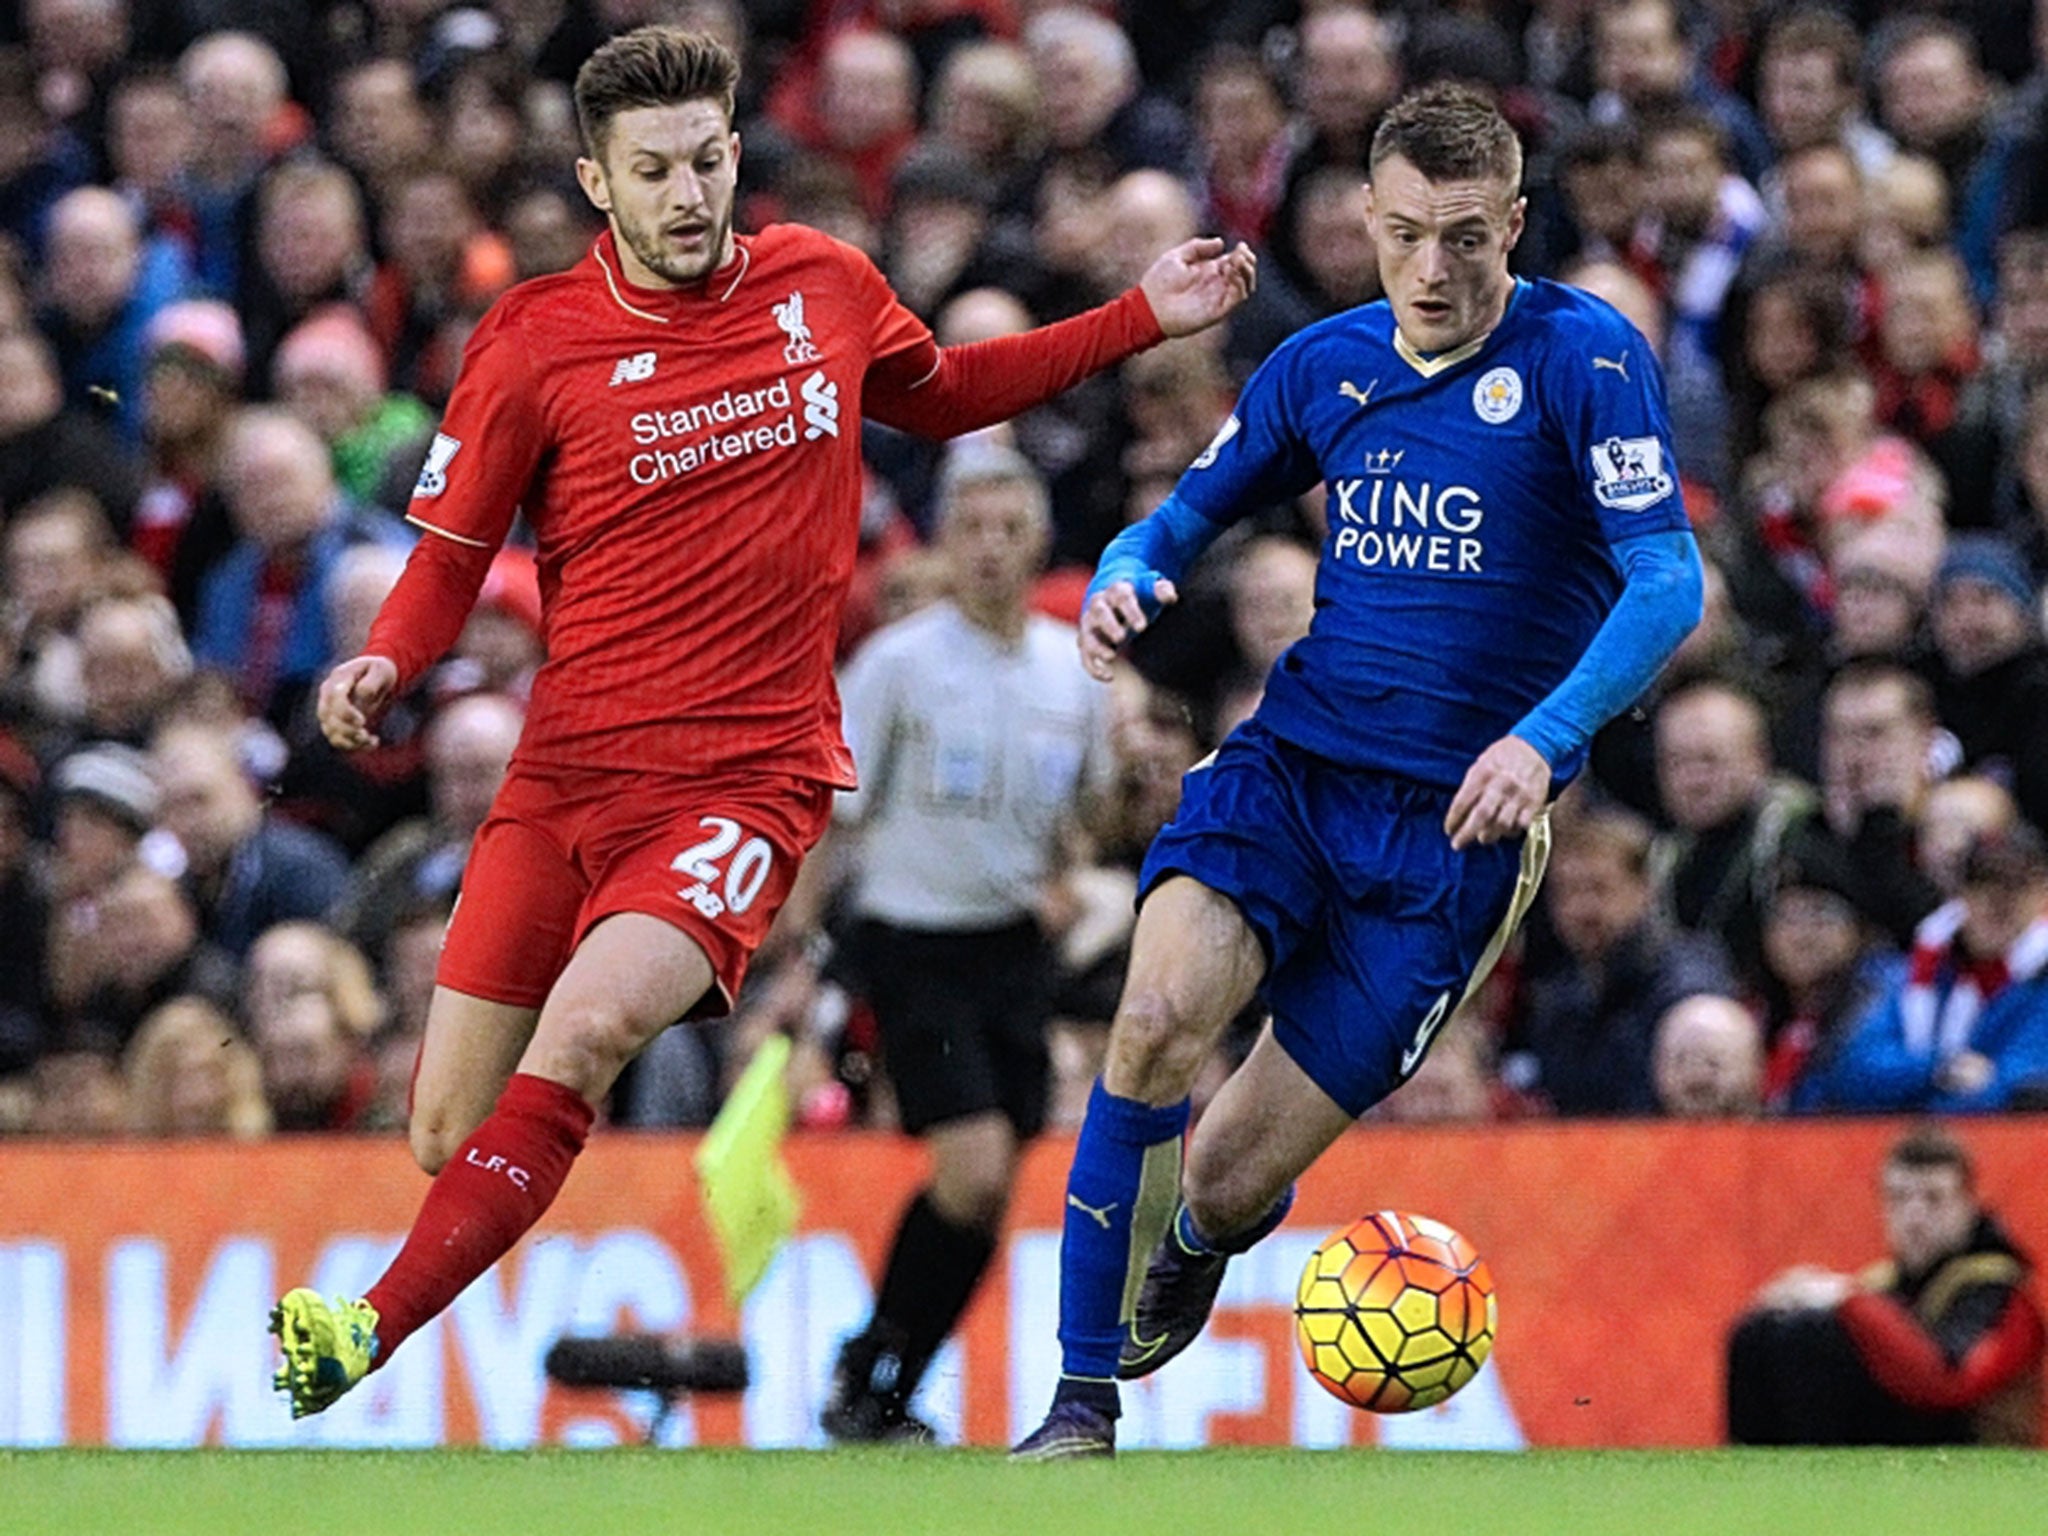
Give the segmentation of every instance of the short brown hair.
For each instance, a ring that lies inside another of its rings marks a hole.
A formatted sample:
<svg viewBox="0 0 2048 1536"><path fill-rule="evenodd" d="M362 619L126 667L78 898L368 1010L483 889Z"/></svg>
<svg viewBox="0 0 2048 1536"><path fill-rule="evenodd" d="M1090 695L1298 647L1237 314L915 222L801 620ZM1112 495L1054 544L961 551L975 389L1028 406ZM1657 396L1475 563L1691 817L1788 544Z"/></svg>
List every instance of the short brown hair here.
<svg viewBox="0 0 2048 1536"><path fill-rule="evenodd" d="M1431 181L1505 180L1514 192L1520 190L1523 161L1521 145L1512 127L1487 94L1460 83L1440 81L1422 87L1401 97L1384 115L1372 139L1368 165L1375 171L1384 160L1399 154Z"/></svg>
<svg viewBox="0 0 2048 1536"><path fill-rule="evenodd" d="M1725 167L1729 158L1728 137L1720 123L1701 109L1686 104L1645 113L1640 126L1640 138L1646 158L1652 145L1666 138L1691 138L1705 143Z"/></svg>
<svg viewBox="0 0 2048 1536"><path fill-rule="evenodd" d="M1781 16L1767 31L1762 51L1762 60L1816 53L1826 54L1835 68L1839 84L1852 85L1858 80L1862 62L1862 43L1854 26L1840 13L1824 6L1803 6Z"/></svg>
<svg viewBox="0 0 2048 1536"><path fill-rule="evenodd" d="M644 26L611 39L590 56L578 71L573 96L586 152L599 159L613 118L621 112L643 107L672 106L704 98L718 103L729 124L734 113L739 64L733 52L713 36L665 26Z"/></svg>
<svg viewBox="0 0 2048 1536"><path fill-rule="evenodd" d="M1958 1140L1939 1124L1927 1121L1909 1130L1890 1147L1885 1160L1885 1167L1919 1171L1951 1167L1958 1172L1965 1187L1974 1187L1974 1165L1966 1150Z"/></svg>
<svg viewBox="0 0 2048 1536"><path fill-rule="evenodd" d="M1554 856L1559 861L1577 857L1610 858L1633 880L1647 879L1654 834L1649 822L1620 804L1601 801L1575 804L1556 821Z"/></svg>

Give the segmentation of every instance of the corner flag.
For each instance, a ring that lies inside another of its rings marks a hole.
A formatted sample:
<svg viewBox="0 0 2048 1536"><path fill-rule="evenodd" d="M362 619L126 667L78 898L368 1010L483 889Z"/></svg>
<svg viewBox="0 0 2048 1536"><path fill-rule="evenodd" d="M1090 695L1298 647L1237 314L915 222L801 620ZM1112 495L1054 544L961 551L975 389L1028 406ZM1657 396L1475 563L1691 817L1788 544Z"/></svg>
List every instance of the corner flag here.
<svg viewBox="0 0 2048 1536"><path fill-rule="evenodd" d="M696 1152L694 1163L706 1212L720 1252L729 1300L737 1311L795 1228L800 1200L780 1152L790 1113L783 1079L791 1048L787 1038L777 1033L764 1042L742 1075Z"/></svg>

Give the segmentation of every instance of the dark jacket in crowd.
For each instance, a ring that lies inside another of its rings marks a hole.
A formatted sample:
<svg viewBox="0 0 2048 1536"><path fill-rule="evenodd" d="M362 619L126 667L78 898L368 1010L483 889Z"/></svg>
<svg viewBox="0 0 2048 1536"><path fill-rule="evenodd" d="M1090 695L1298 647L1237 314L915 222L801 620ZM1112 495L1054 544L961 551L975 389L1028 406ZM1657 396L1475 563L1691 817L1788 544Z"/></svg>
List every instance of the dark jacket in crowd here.
<svg viewBox="0 0 2048 1536"><path fill-rule="evenodd" d="M1967 770L1987 774L2009 784L2023 814L2038 828L2048 832L2048 646L2036 641L2012 657L1965 677L1934 662L1930 670L1938 718L1960 741Z"/></svg>
<svg viewBox="0 0 2048 1536"><path fill-rule="evenodd" d="M340 848L326 837L282 821L268 819L233 854L216 891L197 893L206 937L238 960L244 958L257 937L277 923L295 920L321 920L340 900L348 879L348 864Z"/></svg>
<svg viewBox="0 0 2048 1536"><path fill-rule="evenodd" d="M1724 949L1709 936L1672 932L1653 919L1623 938L1596 971L1566 956L1554 970L1530 983L1528 1008L1510 1048L1520 1058L1517 1087L1538 1090L1561 1115L1648 1115L1658 1113L1650 1067L1656 1027L1662 1014L1681 999L1700 993L1735 995L1735 983Z"/></svg>

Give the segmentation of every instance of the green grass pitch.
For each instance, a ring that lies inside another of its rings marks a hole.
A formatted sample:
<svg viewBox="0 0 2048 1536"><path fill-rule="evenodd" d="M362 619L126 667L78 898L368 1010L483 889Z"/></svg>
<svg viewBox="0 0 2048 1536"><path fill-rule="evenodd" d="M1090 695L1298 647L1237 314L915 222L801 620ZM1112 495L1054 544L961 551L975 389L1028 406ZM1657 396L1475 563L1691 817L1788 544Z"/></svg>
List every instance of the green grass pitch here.
<svg viewBox="0 0 2048 1536"><path fill-rule="evenodd" d="M297 1536L627 1536L640 1532L816 1533L824 1536L978 1536L982 1533L1046 1533L1050 1536L1190 1536L1194 1533L1300 1536L1467 1536L1776 1536L1808 1533L1917 1536L1975 1529L2015 1533L2048 1529L2048 1459L2036 1451L1544 1452L1522 1455L1238 1451L1132 1454L1113 1464L1010 1465L993 1452L902 1451L822 1454L750 1452L0 1452L0 1530L11 1536Z"/></svg>

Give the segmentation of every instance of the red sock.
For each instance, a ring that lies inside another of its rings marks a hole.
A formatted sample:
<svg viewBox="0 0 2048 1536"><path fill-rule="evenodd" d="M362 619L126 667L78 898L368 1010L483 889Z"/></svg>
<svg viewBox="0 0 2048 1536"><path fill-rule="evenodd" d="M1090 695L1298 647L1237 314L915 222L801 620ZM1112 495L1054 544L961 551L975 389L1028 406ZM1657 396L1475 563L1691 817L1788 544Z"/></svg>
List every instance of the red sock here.
<svg viewBox="0 0 2048 1536"><path fill-rule="evenodd" d="M378 1311L379 1365L409 1336L448 1306L460 1292L512 1248L553 1202L586 1139L595 1111L578 1093L549 1079L515 1073L491 1113L434 1179L401 1252L364 1298Z"/></svg>

